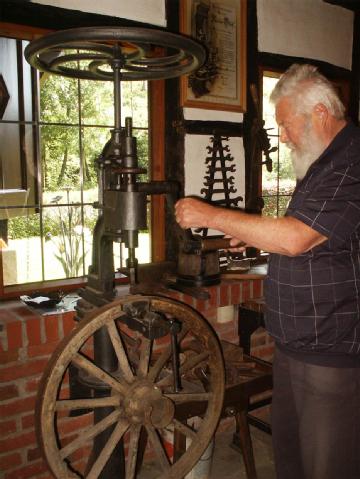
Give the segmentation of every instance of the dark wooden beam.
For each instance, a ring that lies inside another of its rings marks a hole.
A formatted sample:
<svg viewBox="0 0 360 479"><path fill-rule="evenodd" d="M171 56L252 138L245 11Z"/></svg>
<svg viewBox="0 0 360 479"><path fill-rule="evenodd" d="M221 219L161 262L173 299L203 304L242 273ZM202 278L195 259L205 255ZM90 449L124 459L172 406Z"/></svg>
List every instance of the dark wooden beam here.
<svg viewBox="0 0 360 479"><path fill-rule="evenodd" d="M130 26L146 28L154 28L159 29L159 27L154 25L117 17L60 8L49 5L44 5L32 3L27 0L0 0L0 21L3 22L27 25L39 28L44 28L52 30L56 30L81 27L98 26Z"/></svg>

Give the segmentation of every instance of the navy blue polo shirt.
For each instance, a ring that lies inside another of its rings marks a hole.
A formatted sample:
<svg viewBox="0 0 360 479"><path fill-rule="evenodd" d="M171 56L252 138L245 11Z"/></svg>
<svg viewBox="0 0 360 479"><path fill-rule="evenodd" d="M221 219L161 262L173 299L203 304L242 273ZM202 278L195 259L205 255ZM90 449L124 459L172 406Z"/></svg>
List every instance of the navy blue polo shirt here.
<svg viewBox="0 0 360 479"><path fill-rule="evenodd" d="M296 218L328 238L325 242L302 254L295 257L274 254L270 255L268 274L265 284L266 312L265 319L266 327L275 340L279 348L300 360L315 364L343 367L360 366L360 129L349 123L341 130L315 163L309 169L305 177L297 185L285 215Z"/></svg>

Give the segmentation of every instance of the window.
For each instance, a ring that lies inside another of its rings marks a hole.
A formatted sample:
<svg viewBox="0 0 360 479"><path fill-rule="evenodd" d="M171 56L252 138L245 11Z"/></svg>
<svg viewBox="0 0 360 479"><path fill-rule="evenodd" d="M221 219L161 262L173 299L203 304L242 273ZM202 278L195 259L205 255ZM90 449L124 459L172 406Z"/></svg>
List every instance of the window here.
<svg viewBox="0 0 360 479"><path fill-rule="evenodd" d="M92 245L92 231L97 218L97 211L93 204L97 201L98 187L96 161L110 135L114 120L113 83L72 79L33 71L22 56L30 35L7 35L0 38L0 65L7 65L6 70L0 71L0 239L1 243L0 288L4 290L9 286L30 283L81 277L87 274L88 267L91 263ZM137 147L139 166L149 169L150 146L149 119L149 96L148 81L121 82L121 116L123 125L126 117L131 116L133 120L133 135L137 137ZM151 257L149 234L140 231L137 253L139 262L149 262ZM115 268L123 267L126 257L126 248L114 242L114 256Z"/></svg>
<svg viewBox="0 0 360 479"><path fill-rule="evenodd" d="M290 151L286 146L279 141L279 131L276 123L274 107L269 99L272 91L278 80L279 75L264 71L262 84L263 94L263 118L265 122L264 128L266 129L272 147L277 147L277 151L270 154L272 161L272 170L270 173L264 163L262 167L261 184L261 192L264 203L262 214L268 216L276 217L284 215L288 203L295 187L296 181L291 162ZM262 161L265 162L265 157Z"/></svg>

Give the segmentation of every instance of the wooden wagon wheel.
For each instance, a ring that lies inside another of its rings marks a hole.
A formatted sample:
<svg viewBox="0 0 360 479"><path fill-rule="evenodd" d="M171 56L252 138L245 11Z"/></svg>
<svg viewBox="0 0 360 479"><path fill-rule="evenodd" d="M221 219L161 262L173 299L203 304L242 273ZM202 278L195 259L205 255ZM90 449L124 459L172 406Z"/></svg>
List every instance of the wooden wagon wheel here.
<svg viewBox="0 0 360 479"><path fill-rule="evenodd" d="M134 479L142 472L140 438L145 439L146 447L154 455L159 471L158 478L178 479L186 475L200 458L214 434L222 408L224 392L224 367L221 349L216 335L207 321L197 312L185 304L162 297L138 295L125 297L101 308L84 318L72 332L58 346L48 364L39 388L36 417L38 439L48 466L56 478L98 478L114 448L121 440L124 445L125 463L125 479ZM96 397L92 394L82 399L70 399L69 394L67 371L70 364L75 365L88 380L107 386L108 395ZM93 363L92 338L101 328L108 333L118 361L118 369L111 373L106 372ZM93 459L90 453L84 463L84 450L90 450L94 438L108 428L113 429L109 439L98 456ZM172 454L172 441L176 431L187 437L188 449L178 458ZM174 386L175 371L173 357L174 324L179 348L178 377L179 388ZM93 413L95 409L111 406L113 412L99 422L93 424ZM196 427L188 425L187 418L194 414L185 411L189 401L202 419ZM72 417L71 412L85 408L89 412L80 418L82 422L88 418L88 426L79 432L75 431L80 417ZM156 339L148 339L149 327L143 336L146 325L150 327L152 334L157 327ZM135 321L141 318L136 328L131 313L137 310Z"/></svg>

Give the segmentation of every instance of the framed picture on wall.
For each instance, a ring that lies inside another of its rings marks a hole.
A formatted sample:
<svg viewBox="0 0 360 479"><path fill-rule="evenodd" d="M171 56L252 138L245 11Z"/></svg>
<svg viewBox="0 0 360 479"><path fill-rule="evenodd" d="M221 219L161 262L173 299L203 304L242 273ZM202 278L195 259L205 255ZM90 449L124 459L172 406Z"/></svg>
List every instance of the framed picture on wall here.
<svg viewBox="0 0 360 479"><path fill-rule="evenodd" d="M241 112L246 111L246 0L180 0L180 23L182 33L189 35L201 42L207 48L207 59L204 65L195 72L181 78L181 106L188 107Z"/></svg>

